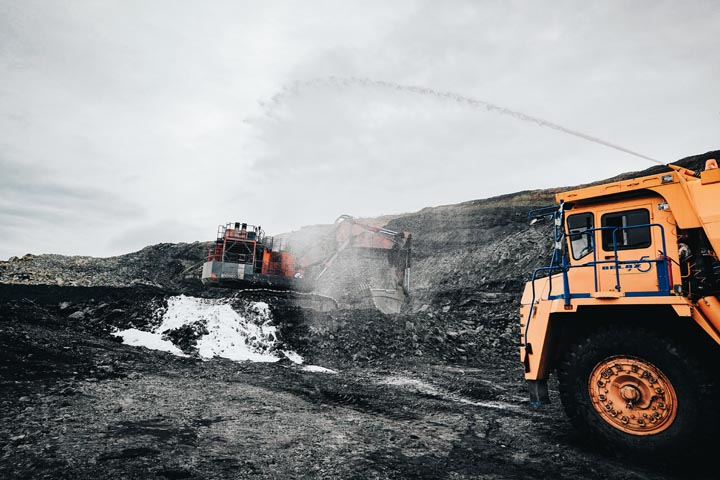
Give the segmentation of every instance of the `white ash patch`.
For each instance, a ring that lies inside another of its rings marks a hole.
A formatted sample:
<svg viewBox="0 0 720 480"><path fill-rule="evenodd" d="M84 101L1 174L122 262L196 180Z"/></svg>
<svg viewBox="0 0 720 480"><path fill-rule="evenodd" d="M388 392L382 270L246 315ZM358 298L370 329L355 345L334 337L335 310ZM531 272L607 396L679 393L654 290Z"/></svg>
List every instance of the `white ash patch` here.
<svg viewBox="0 0 720 480"><path fill-rule="evenodd" d="M143 331L133 328L129 329L112 333L112 334L123 338L123 343L134 346L139 346L154 350L165 351L180 356L187 356L177 347L171 342L163 339L161 334Z"/></svg>
<svg viewBox="0 0 720 480"><path fill-rule="evenodd" d="M302 357L293 352L278 352L277 328L273 325L269 307L266 302L249 302L239 312L226 300L196 298L181 295L168 298L167 307L157 312L158 316L162 314L160 325L147 332L131 329L116 332L112 334L121 337L124 343L172 353L178 355L185 355L180 347L172 342L174 336L168 334L183 328L188 328L199 333L191 352L207 359L217 357L227 358L235 361L276 362L284 355L294 361L302 362Z"/></svg>
<svg viewBox="0 0 720 480"><path fill-rule="evenodd" d="M334 370L324 367L316 365L307 365L302 368L303 372L304 371L316 373L337 374L338 372Z"/></svg>

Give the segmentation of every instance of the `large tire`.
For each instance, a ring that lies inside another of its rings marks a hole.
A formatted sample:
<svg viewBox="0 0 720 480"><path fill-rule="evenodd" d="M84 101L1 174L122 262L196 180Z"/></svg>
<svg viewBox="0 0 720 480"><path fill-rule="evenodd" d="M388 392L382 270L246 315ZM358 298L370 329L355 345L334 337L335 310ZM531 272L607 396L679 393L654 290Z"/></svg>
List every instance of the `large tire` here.
<svg viewBox="0 0 720 480"><path fill-rule="evenodd" d="M601 440L616 453L646 456L669 455L675 457L714 443L707 440L718 423L717 406L713 405L714 389L713 377L692 350L684 348L680 343L661 333L635 327L612 327L595 332L574 346L565 356L558 369L561 400L568 416L577 428L594 440Z"/></svg>

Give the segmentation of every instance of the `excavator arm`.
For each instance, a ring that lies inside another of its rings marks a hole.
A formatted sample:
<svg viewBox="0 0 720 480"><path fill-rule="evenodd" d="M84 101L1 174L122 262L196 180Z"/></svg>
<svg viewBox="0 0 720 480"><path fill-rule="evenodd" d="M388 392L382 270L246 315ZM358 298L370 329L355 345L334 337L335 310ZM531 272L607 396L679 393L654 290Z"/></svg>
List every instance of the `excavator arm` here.
<svg viewBox="0 0 720 480"><path fill-rule="evenodd" d="M388 261L394 272L394 278L389 279L385 285L373 286L366 285L376 307L384 313L399 313L409 291L410 273L411 234L407 232L397 232L381 227L362 222L348 215L342 215L335 221L334 228L325 240L309 250L299 261L299 272L313 271L311 280L317 283L335 262L343 251L351 248L377 252L386 252ZM383 288L389 287L392 282L392 288Z"/></svg>

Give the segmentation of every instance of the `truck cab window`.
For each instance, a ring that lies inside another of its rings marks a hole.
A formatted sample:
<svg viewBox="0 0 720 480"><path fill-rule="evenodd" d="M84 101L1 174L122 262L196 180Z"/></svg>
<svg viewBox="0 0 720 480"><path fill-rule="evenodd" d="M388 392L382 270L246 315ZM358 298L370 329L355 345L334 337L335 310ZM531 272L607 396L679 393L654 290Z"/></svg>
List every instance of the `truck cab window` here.
<svg viewBox="0 0 720 480"><path fill-rule="evenodd" d="M637 209L628 211L610 213L602 216L601 221L602 227L615 227L602 230L602 247L604 251L613 251L614 247L613 243L617 241L617 250L624 250L646 248L652 244L650 228L650 218L648 209Z"/></svg>
<svg viewBox="0 0 720 480"><path fill-rule="evenodd" d="M568 216L567 223L571 248L573 259L578 260L593 252L593 237L592 232L587 232L594 227L594 217L592 213L582 213Z"/></svg>

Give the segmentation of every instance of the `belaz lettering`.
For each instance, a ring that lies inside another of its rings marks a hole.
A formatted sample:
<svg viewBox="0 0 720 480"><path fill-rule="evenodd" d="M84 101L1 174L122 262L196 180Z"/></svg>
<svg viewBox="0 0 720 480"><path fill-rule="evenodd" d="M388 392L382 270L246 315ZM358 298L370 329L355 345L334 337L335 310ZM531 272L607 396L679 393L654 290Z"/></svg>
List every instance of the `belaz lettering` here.
<svg viewBox="0 0 720 480"><path fill-rule="evenodd" d="M638 272L649 272L652 268L652 262L648 261L649 256L642 256L639 260L632 263L626 263L615 265L606 265L602 266L602 270L613 270L630 271L634 270Z"/></svg>

